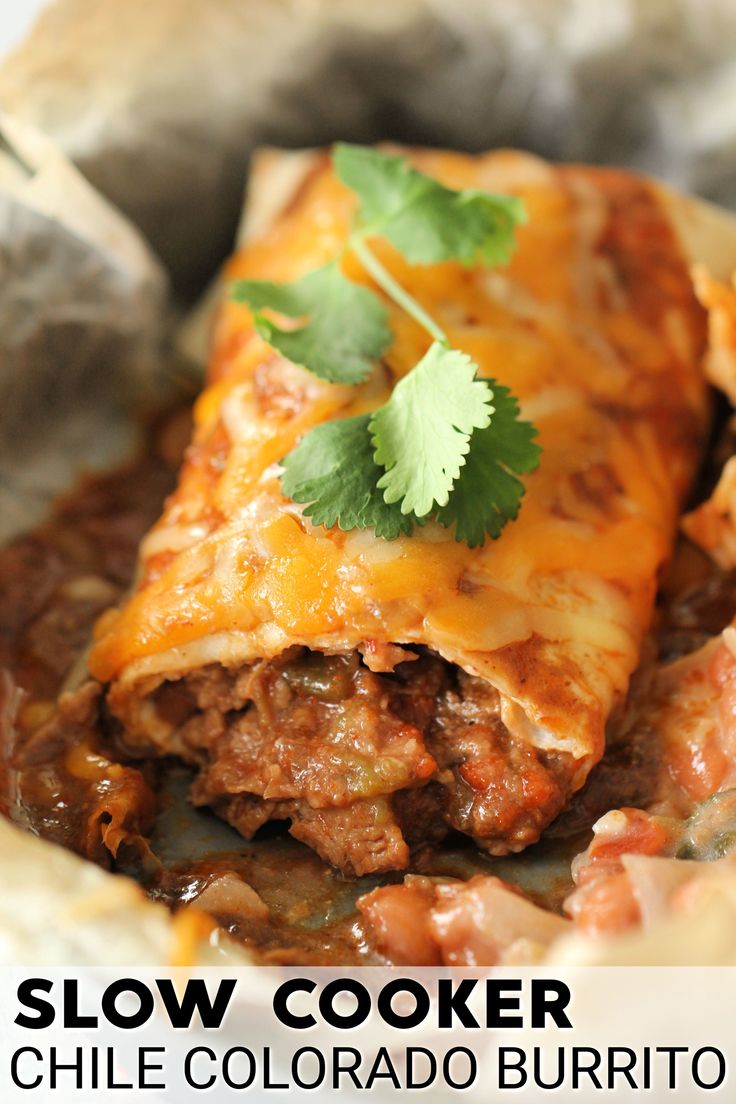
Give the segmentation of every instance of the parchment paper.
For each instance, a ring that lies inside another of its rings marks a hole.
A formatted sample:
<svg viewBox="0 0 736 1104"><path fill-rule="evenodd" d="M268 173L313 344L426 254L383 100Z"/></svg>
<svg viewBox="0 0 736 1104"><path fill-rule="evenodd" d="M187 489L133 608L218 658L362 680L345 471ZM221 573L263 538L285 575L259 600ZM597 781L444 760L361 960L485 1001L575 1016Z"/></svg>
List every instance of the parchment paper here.
<svg viewBox="0 0 736 1104"><path fill-rule="evenodd" d="M622 163L657 173L678 186L736 206L736 5L728 0L430 0L122 0L55 0L24 44L0 65L0 104L15 115L0 126L0 539L35 520L80 467L116 461L131 444L130 397L159 396L174 385L169 363L158 354L168 323L165 285L170 275L180 306L198 299L234 242L249 154L256 144L304 146L344 137L360 140L388 138L477 149L506 144L530 148L550 157ZM186 329L181 347L201 362L207 331ZM42 130L50 141L18 125L20 118Z"/></svg>
<svg viewBox="0 0 736 1104"><path fill-rule="evenodd" d="M123 458L134 440L136 421L129 414L142 404L159 400L166 387L160 348L164 328L167 276L135 228L100 196L47 138L12 117L0 116L0 540L40 519L54 496L67 488L81 467L106 466Z"/></svg>
<svg viewBox="0 0 736 1104"><path fill-rule="evenodd" d="M0 67L0 103L48 132L93 184L139 226L168 265L180 290L196 295L231 245L249 153L257 143L302 147L345 137L365 141L386 138L472 149L514 144L557 159L616 163L640 167L729 206L736 203L736 9L733 0L364 0L67 0L55 0L25 44Z"/></svg>

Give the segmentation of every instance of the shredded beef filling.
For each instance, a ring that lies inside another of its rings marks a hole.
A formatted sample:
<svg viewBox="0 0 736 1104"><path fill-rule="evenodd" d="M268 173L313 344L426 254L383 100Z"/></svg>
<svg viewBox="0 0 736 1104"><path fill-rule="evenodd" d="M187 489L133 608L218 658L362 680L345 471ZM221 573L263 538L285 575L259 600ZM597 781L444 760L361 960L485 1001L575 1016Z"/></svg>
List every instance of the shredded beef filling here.
<svg viewBox="0 0 736 1104"><path fill-rule="evenodd" d="M249 839L268 819L288 820L291 833L346 873L359 875L406 868L413 845L437 841L453 829L470 836L491 855L517 851L537 839L542 829L563 808L570 791L574 763L567 757L549 755L514 739L500 720L499 697L493 688L427 652L393 650L394 670L376 672L376 656L325 655L294 647L276 659L232 670L216 664L154 687L144 700L110 694L109 707L121 722L126 752L176 755L199 768L192 793L195 804L210 806Z"/></svg>

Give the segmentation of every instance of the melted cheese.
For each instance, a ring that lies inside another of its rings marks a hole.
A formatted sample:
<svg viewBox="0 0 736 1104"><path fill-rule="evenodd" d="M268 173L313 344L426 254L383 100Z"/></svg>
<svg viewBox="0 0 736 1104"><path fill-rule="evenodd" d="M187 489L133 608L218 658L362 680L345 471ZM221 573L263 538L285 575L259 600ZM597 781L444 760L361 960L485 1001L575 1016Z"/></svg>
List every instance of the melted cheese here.
<svg viewBox="0 0 736 1104"><path fill-rule="evenodd" d="M520 517L496 540L472 550L431 523L411 538L386 543L367 533L316 528L280 493L278 462L312 425L375 408L426 350L428 339L412 320L391 308L395 342L369 382L356 389L329 385L283 360L255 334L247 308L225 301L218 316L208 386L197 403L195 436L176 491L143 548L139 589L116 616L103 619L89 669L121 695L142 692L153 676L171 677L204 663L236 664L272 655L294 643L334 653L366 641L425 644L499 688L508 713L536 744L570 750L587 766L601 754L605 721L616 699L624 693L651 615L658 570L669 552L681 499L694 473L707 422L705 385L699 367L705 326L677 240L655 189L622 171L552 166L522 153L502 152L478 157L419 151L414 163L451 186L510 191L523 197L529 217L509 268L492 272L465 269L453 263L411 268L388 246L377 243L382 259L485 373L510 386L539 428L543 463L529 479ZM332 257L346 239L355 200L332 175L326 157L316 154L305 162L290 200L267 225L250 229L248 243L230 263L228 275L290 281ZM256 186L266 190L275 162L271 153ZM354 259L347 258L349 275L368 282Z"/></svg>

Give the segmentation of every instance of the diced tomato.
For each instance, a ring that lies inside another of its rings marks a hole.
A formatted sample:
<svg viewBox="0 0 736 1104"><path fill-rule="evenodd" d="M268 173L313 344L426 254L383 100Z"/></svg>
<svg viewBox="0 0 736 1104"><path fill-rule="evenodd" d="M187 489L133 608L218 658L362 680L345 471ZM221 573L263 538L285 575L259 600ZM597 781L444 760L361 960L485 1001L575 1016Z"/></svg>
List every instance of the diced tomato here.
<svg viewBox="0 0 736 1104"><path fill-rule="evenodd" d="M666 824L642 810L631 808L624 808L619 811L626 816L626 826L614 835L597 834L590 845L588 853L591 859L618 857L632 853L652 855L660 853L664 850L670 841L671 835Z"/></svg>
<svg viewBox="0 0 736 1104"><path fill-rule="evenodd" d="M359 898L357 907L372 929L373 937L378 948L394 965L438 966L442 961L439 948L430 931L430 915L435 896L433 883L418 879L410 883L381 887Z"/></svg>
<svg viewBox="0 0 736 1104"><path fill-rule="evenodd" d="M676 823L635 808L624 808L610 812L598 822L594 838L587 850L574 860L573 871L576 888L564 903L565 910L579 928L588 934L612 933L640 923L640 910L628 876L621 862L622 857L629 854L658 855L669 853L676 837Z"/></svg>
<svg viewBox="0 0 736 1104"><path fill-rule="evenodd" d="M468 760L459 767L459 774L472 788L478 791L486 791L491 787L500 785L503 781L505 765L501 757L495 758L476 758Z"/></svg>
<svg viewBox="0 0 736 1104"><path fill-rule="evenodd" d="M712 682L717 688L732 680L736 679L736 659L725 644L721 644L716 650L710 662L709 669L709 676Z"/></svg>
<svg viewBox="0 0 736 1104"><path fill-rule="evenodd" d="M522 784L526 807L541 807L547 804L554 796L556 788L552 778L546 771L538 769L525 771L522 777Z"/></svg>
<svg viewBox="0 0 736 1104"><path fill-rule="evenodd" d="M564 906L578 928L587 934L608 934L621 931L640 922L640 909L633 892L627 874L622 873L598 879L575 891Z"/></svg>
<svg viewBox="0 0 736 1104"><path fill-rule="evenodd" d="M668 746L667 759L669 773L677 785L697 803L718 791L736 762L736 658L723 642L715 651L708 664L707 675L709 682L719 691L717 717L710 728L701 729L688 740L681 734L675 733Z"/></svg>
<svg viewBox="0 0 736 1104"><path fill-rule="evenodd" d="M719 734L716 730L712 730L698 741L689 741L681 745L675 744L670 751L669 760L669 771L675 782L695 801L701 801L718 790L730 766L729 760L723 748Z"/></svg>

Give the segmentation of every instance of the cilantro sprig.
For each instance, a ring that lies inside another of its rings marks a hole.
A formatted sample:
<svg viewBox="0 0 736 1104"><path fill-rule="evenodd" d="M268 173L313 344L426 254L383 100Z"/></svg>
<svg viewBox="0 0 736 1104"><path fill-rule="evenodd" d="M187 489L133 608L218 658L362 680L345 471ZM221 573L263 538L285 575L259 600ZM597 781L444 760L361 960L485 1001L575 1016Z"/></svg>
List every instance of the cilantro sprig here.
<svg viewBox="0 0 736 1104"><path fill-rule="evenodd" d="M405 158L359 146L338 144L332 153L336 176L360 198L356 221L344 251L352 251L384 295L408 313L433 338L431 346L414 368L397 383L388 402L370 414L327 422L309 431L283 461L282 489L317 524L344 529L369 528L386 540L409 535L430 516L472 547L499 536L505 524L517 516L525 489L520 477L538 466L540 451L534 426L520 419L518 402L506 387L478 375L478 367L465 353L452 348L442 328L391 274L368 244L374 237L386 237L411 265L457 260L466 265L507 263L514 249L516 227L526 218L520 199L472 190L454 191L412 168ZM386 306L376 292L345 277L339 257L288 285L256 280L235 281L232 296L250 307L258 333L286 357L329 382L354 385L365 380L392 340Z"/></svg>
<svg viewBox="0 0 736 1104"><path fill-rule="evenodd" d="M386 237L411 264L427 264L456 259L467 266L478 263L489 265L507 263L515 248L515 227L524 220L523 204L518 198L474 190L454 191L411 167L405 158L387 154L372 148L338 143L333 154L333 165L337 176L360 197L359 217L366 232Z"/></svg>

